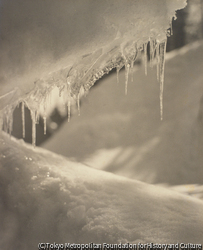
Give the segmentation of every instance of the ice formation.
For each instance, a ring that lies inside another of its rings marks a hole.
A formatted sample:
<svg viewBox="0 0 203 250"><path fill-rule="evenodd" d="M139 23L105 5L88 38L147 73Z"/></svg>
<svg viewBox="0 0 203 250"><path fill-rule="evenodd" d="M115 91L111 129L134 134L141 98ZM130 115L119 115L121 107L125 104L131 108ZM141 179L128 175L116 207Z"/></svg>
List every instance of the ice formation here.
<svg viewBox="0 0 203 250"><path fill-rule="evenodd" d="M25 138L25 107L24 102L21 103L21 107L22 121L22 137Z"/></svg>
<svg viewBox="0 0 203 250"><path fill-rule="evenodd" d="M145 74L147 74L147 46L150 45L150 66L156 59L157 65L157 78L160 82L160 106L161 120L163 115L164 58L165 54L166 38L171 27L171 21L175 14L175 10L185 7L186 0L156 0L152 1L146 0L129 2L112 0L110 5L105 1L96 4L88 0L79 5L73 1L61 3L54 0L52 4L47 0L42 2L38 0L34 2L30 0L24 6L24 1L20 0L10 3L4 0L0 8L1 16L1 37L7 38L7 42L2 42L0 51L1 57L1 81L0 85L2 96L0 102L1 116L4 116L4 129L12 131L12 112L15 106L22 102L22 123L24 135L23 107L24 103L30 110L33 126L33 146L35 142L35 127L40 106L45 106L53 87L58 87L68 111L68 121L70 120L72 103L76 103L80 113L78 97L87 92L94 83L105 74L109 73L113 68L117 68L117 81L119 81L119 70L124 66L126 71L125 88L125 94L127 94L128 78L138 54L144 54ZM42 116L46 125L46 111ZM89 11L91 8L95 9L90 15ZM72 12L77 8L77 16ZM11 92L14 85L16 90Z"/></svg>
<svg viewBox="0 0 203 250"><path fill-rule="evenodd" d="M14 107L21 103L22 109L22 116L23 138L25 137L24 104L29 108L33 125L32 126L32 144L35 145L36 138L36 124L40 114L39 115L38 111L42 105L44 107L44 111L42 115L44 122L44 132L46 135L46 106L50 104L51 100L50 94L54 87L59 88L59 94L63 99L63 105L67 106L68 122L70 121L71 113L71 104L76 103L78 110L78 114L80 114L80 107L79 100L82 92L86 92L93 86L95 82L105 74L108 74L113 68L117 68L117 82L119 82L119 70L123 67L125 67L125 94L127 95L128 84L129 78L129 74L131 71L138 54L143 52L145 73L147 76L147 46L148 42L137 49L137 43L133 41L115 47L112 51L103 53L103 49L93 53L96 58L97 59L90 64L90 68L86 68L87 61L91 60L88 55L83 57L80 62L71 68L66 77L65 74L67 69L61 71L62 75L57 76L58 72L54 73L56 77L51 76L43 82L39 80L35 83L36 87L25 97L18 100L11 105L9 104L3 109L4 117L6 117L6 125L5 123L6 131L8 126L9 133L11 133L13 124L12 123L12 114ZM150 63L152 66L155 59L157 66L157 80L160 81L160 108L161 120L163 117L163 97L164 75L164 70L166 47L166 39L162 42L157 41L156 39L150 38ZM46 89L41 90L41 83L43 87L47 82L52 85L44 88ZM105 61L107 57L109 60ZM55 78L59 76L59 79ZM80 90L84 88L84 91ZM133 72L132 75L133 80Z"/></svg>

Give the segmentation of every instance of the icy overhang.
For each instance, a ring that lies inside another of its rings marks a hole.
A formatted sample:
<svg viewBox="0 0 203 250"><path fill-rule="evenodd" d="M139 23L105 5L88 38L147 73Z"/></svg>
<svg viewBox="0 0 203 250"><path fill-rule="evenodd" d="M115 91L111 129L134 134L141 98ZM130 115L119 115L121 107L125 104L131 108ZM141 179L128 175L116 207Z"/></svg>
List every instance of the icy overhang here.
<svg viewBox="0 0 203 250"><path fill-rule="evenodd" d="M128 73L140 51L144 50L146 55L146 45L150 40L150 49L151 59L157 59L157 73L160 83L160 102L162 102L164 65L165 41L170 32L171 24L176 10L185 7L187 0L113 0L109 1L83 0L78 1L72 0L65 1L51 0L25 0L2 0L0 7L0 37L1 41L0 48L0 110L4 109L5 116L12 116L12 109L20 102L25 103L33 113L35 123L40 104L44 105L50 91L57 86L66 101L70 106L70 99L78 100L83 93L89 90L95 81L115 67L118 71L125 65L126 71L126 93L127 89ZM8 117L7 120L13 120Z"/></svg>
<svg viewBox="0 0 203 250"><path fill-rule="evenodd" d="M139 49L150 38L162 42L166 37L166 31L169 27L176 10L184 7L186 4L186 0L137 0L129 1L123 0L99 1L85 0L79 1L71 0L65 1L51 0L38 0L34 1L30 0L19 0L11 1L3 0L0 7L0 24L1 32L0 37L1 41L0 48L0 92L2 96L8 93L15 93L12 98L12 102L22 97L35 88L36 82L40 82L37 87L41 87L41 82L58 85L66 83L67 76L71 67L76 68L81 79L88 70L88 75L93 75L98 65L93 63L99 58L104 67L108 60L111 60L113 56L117 57L120 52L120 46L124 46L129 42L136 42ZM1 109L7 104L6 98L1 99ZM84 81L87 77L81 83L87 88L90 86ZM79 87L73 89L73 93L77 94ZM8 103L11 103L11 99L8 98Z"/></svg>

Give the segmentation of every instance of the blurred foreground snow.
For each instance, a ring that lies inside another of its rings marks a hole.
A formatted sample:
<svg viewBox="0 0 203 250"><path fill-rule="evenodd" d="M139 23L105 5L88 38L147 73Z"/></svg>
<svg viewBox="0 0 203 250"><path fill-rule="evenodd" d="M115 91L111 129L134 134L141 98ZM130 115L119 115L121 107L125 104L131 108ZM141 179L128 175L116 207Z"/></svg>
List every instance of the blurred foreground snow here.
<svg viewBox="0 0 203 250"><path fill-rule="evenodd" d="M39 148L34 149L33 147L2 133L0 138L1 160L0 175L1 191L0 213L1 219L0 235L0 249L37 249L38 242L77 243L118 243L122 242L145 243L149 242L160 243L175 243L180 242L203 243L203 201L160 187L132 180L99 170L95 170L77 162L77 163Z"/></svg>

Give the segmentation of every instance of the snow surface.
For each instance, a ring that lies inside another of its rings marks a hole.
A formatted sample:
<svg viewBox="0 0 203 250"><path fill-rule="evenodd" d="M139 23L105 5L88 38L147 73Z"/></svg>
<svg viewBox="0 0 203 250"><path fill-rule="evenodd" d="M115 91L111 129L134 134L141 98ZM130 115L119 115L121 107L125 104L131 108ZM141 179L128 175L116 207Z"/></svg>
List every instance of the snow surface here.
<svg viewBox="0 0 203 250"><path fill-rule="evenodd" d="M54 242L63 243L67 242L84 243L94 242L99 243L141 242L168 243L186 242L197 243L203 243L203 201L163 188L132 180L99 170L95 170L82 164L71 161L40 148L34 148L25 144L22 140L18 141L2 132L0 142L1 150L0 181L1 189L0 218L1 222L0 233L0 249L36 249L39 242Z"/></svg>

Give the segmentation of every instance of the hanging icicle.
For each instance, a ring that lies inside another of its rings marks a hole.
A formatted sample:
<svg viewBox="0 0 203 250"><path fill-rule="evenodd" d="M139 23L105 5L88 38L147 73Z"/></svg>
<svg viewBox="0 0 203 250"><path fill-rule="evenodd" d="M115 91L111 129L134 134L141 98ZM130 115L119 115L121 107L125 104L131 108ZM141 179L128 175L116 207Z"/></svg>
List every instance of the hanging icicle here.
<svg viewBox="0 0 203 250"><path fill-rule="evenodd" d="M36 112L32 110L30 110L32 123L32 144L35 148L36 144Z"/></svg>
<svg viewBox="0 0 203 250"><path fill-rule="evenodd" d="M63 85L62 87L58 87L59 91L59 97L63 96L62 95L63 90L64 91L65 86Z"/></svg>
<svg viewBox="0 0 203 250"><path fill-rule="evenodd" d="M46 116L43 117L44 129L44 135L46 135Z"/></svg>
<svg viewBox="0 0 203 250"><path fill-rule="evenodd" d="M116 71L117 75L116 73L117 77L117 85L119 82L119 75L120 71L124 65L122 60L120 60L117 65L116 67Z"/></svg>
<svg viewBox="0 0 203 250"><path fill-rule="evenodd" d="M157 71L157 80L159 83L160 77L159 79L160 75L160 46L159 42L156 42L156 57Z"/></svg>
<svg viewBox="0 0 203 250"><path fill-rule="evenodd" d="M159 50L159 54L160 60L159 58L160 66L159 72L160 74L159 78L160 80L160 116L162 121L163 119L163 98L164 82L164 74L165 60L166 48L166 44L167 40L163 41L165 42L160 43L159 48L160 48Z"/></svg>
<svg viewBox="0 0 203 250"><path fill-rule="evenodd" d="M12 105L11 107L7 106L4 111L4 130L5 132L10 134L10 137L13 129L13 114L14 108Z"/></svg>
<svg viewBox="0 0 203 250"><path fill-rule="evenodd" d="M129 72L130 66L131 65L127 64L125 66L125 95L127 95L128 83Z"/></svg>
<svg viewBox="0 0 203 250"><path fill-rule="evenodd" d="M145 71L145 75L147 75L147 43L145 43L144 46L144 63Z"/></svg>
<svg viewBox="0 0 203 250"><path fill-rule="evenodd" d="M40 116L39 111L38 109L36 112L36 124L39 124L39 120Z"/></svg>
<svg viewBox="0 0 203 250"><path fill-rule="evenodd" d="M0 114L0 128L2 131L3 127L3 116L4 115Z"/></svg>
<svg viewBox="0 0 203 250"><path fill-rule="evenodd" d="M4 130L7 134L8 132L8 127L9 121L9 117L7 107L5 110L4 116L5 114L4 125Z"/></svg>
<svg viewBox="0 0 203 250"><path fill-rule="evenodd" d="M173 29L172 24L173 18L170 22L170 36L174 35L173 34Z"/></svg>
<svg viewBox="0 0 203 250"><path fill-rule="evenodd" d="M130 70L131 78L131 82L133 82L133 75L134 71L133 73L134 63L138 55L137 44L138 43L134 43L133 55L130 60Z"/></svg>
<svg viewBox="0 0 203 250"><path fill-rule="evenodd" d="M10 137L13 129L13 110L12 108L9 112L9 116L8 120L9 124L8 122L9 126L9 131Z"/></svg>
<svg viewBox="0 0 203 250"><path fill-rule="evenodd" d="M131 82L133 82L133 70L134 64L134 60L132 60L130 66L130 70L131 78Z"/></svg>
<svg viewBox="0 0 203 250"><path fill-rule="evenodd" d="M116 67L116 71L117 79L117 85L119 82L119 74L120 68L118 67Z"/></svg>
<svg viewBox="0 0 203 250"><path fill-rule="evenodd" d="M78 112L78 116L80 116L80 93L78 93L77 98L77 106Z"/></svg>
<svg viewBox="0 0 203 250"><path fill-rule="evenodd" d="M154 41L151 37L150 40L150 66L152 69L154 60L155 57L156 49L156 44L155 39Z"/></svg>
<svg viewBox="0 0 203 250"><path fill-rule="evenodd" d="M22 123L22 137L25 138L25 105L23 101L21 104L21 109Z"/></svg>
<svg viewBox="0 0 203 250"><path fill-rule="evenodd" d="M67 83L67 99L68 113L68 122L70 122L71 110L71 85L69 81Z"/></svg>
<svg viewBox="0 0 203 250"><path fill-rule="evenodd" d="M68 109L68 122L70 122L71 110L71 102L72 101L68 100L68 105L67 103Z"/></svg>

